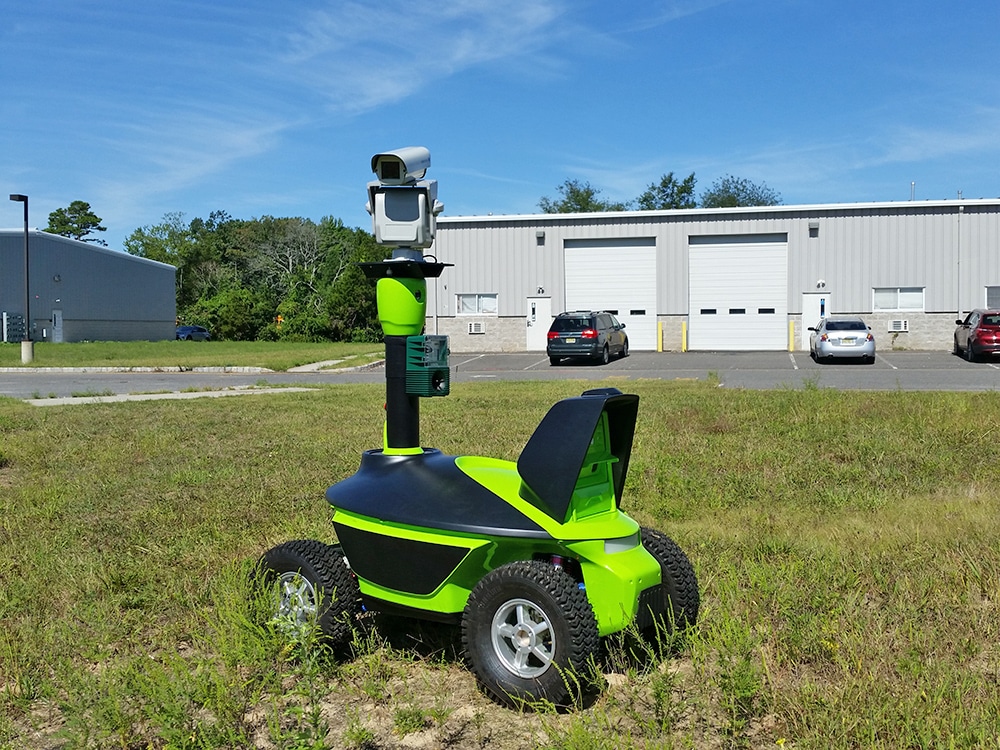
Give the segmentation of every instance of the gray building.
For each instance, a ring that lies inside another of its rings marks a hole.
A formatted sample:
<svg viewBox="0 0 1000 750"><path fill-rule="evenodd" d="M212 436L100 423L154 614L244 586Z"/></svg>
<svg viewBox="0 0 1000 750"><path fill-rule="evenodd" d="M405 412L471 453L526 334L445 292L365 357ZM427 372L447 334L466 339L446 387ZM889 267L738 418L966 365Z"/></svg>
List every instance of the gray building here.
<svg viewBox="0 0 1000 750"><path fill-rule="evenodd" d="M816 205L577 214L438 217L435 245L429 250L441 262L456 264L429 286L427 331L449 335L453 351L496 351L543 350L551 317L564 310L601 309L614 311L626 325L632 350L808 350L808 328L827 314L861 314L869 323L881 348L932 349L950 348L956 317L976 307L1000 307L1000 199L971 200Z"/></svg>
<svg viewBox="0 0 1000 750"><path fill-rule="evenodd" d="M134 256L126 253L36 230L29 230L28 297L32 339L36 341L69 342L88 340L109 340L113 341L173 339L175 331L175 267ZM0 335L10 342L21 341L25 299L24 230L0 230L0 321L5 325Z"/></svg>

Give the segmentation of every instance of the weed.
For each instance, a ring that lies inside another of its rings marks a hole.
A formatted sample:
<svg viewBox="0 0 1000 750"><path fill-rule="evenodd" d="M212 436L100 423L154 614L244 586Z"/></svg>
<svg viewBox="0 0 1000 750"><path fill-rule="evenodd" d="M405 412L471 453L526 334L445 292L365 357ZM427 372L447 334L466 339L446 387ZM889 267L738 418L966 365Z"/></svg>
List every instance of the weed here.
<svg viewBox="0 0 1000 750"><path fill-rule="evenodd" d="M344 747L350 750L374 750L376 747L376 734L364 726L361 721L356 710L349 711L348 725L342 734L341 739Z"/></svg>
<svg viewBox="0 0 1000 750"><path fill-rule="evenodd" d="M405 736L412 733L423 730L429 726L431 722L428 713L418 706L412 704L396 708L393 715L393 724L395 733L401 736Z"/></svg>

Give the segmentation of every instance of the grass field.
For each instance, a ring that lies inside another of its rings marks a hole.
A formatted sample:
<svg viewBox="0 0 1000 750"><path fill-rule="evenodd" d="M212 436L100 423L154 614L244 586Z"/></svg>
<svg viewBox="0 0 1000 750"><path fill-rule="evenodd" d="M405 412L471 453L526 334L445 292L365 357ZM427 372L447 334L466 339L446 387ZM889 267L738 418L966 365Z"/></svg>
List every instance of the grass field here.
<svg viewBox="0 0 1000 750"><path fill-rule="evenodd" d="M356 470L360 450L381 444L382 386L346 386L237 399L127 403L40 409L0 399L0 718L0 748L573 748L999 748L1000 736L1000 463L993 458L1000 394L841 393L824 390L730 391L699 383L637 382L628 386L643 399L623 507L641 522L666 530L688 552L703 590L700 620L669 660L631 660L611 647L602 667L609 683L595 705L575 713L511 712L480 696L458 656L457 630L379 616L364 623L348 656L289 646L269 626L247 577L253 561L273 544L296 538L333 539L324 488ZM457 384L449 398L423 402L422 442L452 452L514 458L551 403L589 387L585 382Z"/></svg>
<svg viewBox="0 0 1000 750"><path fill-rule="evenodd" d="M130 342L86 342L67 344L36 342L34 346L34 360L29 367L217 367L221 366L258 367L279 371L302 365L332 360L344 360L343 365L363 364L383 356L382 344L257 342L134 341ZM21 344L0 344L0 367L21 367Z"/></svg>

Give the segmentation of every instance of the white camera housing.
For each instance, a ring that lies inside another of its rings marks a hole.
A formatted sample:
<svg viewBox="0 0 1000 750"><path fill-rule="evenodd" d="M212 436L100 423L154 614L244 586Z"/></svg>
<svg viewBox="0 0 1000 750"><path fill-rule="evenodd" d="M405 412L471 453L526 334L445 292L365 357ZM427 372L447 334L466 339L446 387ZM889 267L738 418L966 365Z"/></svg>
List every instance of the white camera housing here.
<svg viewBox="0 0 1000 750"><path fill-rule="evenodd" d="M437 199L437 181L422 179L430 163L430 151L423 147L406 147L372 156L372 168L379 180L367 184L369 198L366 209L373 219L373 233L378 244L391 247L420 249L430 247L433 242L436 229L436 216L442 212L444 207Z"/></svg>
<svg viewBox="0 0 1000 750"><path fill-rule="evenodd" d="M374 155L371 162L371 168L382 185L407 185L423 179L431 163L429 150L425 147L419 146L409 146Z"/></svg>

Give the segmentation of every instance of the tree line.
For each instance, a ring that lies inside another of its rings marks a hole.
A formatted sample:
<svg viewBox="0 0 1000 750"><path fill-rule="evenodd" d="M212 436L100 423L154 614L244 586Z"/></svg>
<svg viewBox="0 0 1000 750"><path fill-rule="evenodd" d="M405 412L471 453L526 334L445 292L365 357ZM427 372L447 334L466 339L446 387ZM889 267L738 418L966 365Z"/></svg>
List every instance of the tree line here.
<svg viewBox="0 0 1000 750"><path fill-rule="evenodd" d="M373 236L364 230L347 228L339 219L324 217L319 223L301 217L279 218L268 216L248 220L236 219L224 211L214 211L206 218L185 219L184 213L166 213L160 223L134 230L123 243L126 253L175 266L177 323L201 325L211 329L214 338L228 340L381 341L373 284L356 264L386 259L388 251L376 244ZM76 201L50 214L47 232L104 245L104 241L87 235L106 230L88 202Z"/></svg>
<svg viewBox="0 0 1000 750"><path fill-rule="evenodd" d="M672 171L663 175L658 183L651 183L643 193L634 200L626 202L609 201L600 197L601 190L584 181L567 180L556 188L560 198L542 197L537 205L544 213L578 213L641 210L660 210L706 208L726 208L746 206L768 206L781 204L781 195L763 183L757 184L747 179L728 175L717 180L696 201L695 196L696 179L694 172L682 179L677 179Z"/></svg>
<svg viewBox="0 0 1000 750"><path fill-rule="evenodd" d="M176 302L178 323L202 325L210 329L214 338L227 340L380 341L382 334L377 318L374 283L367 279L356 264L384 260L389 254L366 230L346 227L341 220L326 216L317 223L301 217L236 219L224 211L214 211L206 218L185 219L184 213L166 213L160 223L135 229L123 243L126 253L176 266ZM560 199L542 198L538 206L546 213L679 209L699 207L694 197L695 174L678 181L671 171L632 202L624 203L605 201L591 184L567 179L558 189ZM700 207L724 207L780 204L780 196L765 185L757 185L745 179L726 176L701 196ZM86 201L75 201L49 214L48 232L106 246L105 241L88 235L107 230Z"/></svg>

